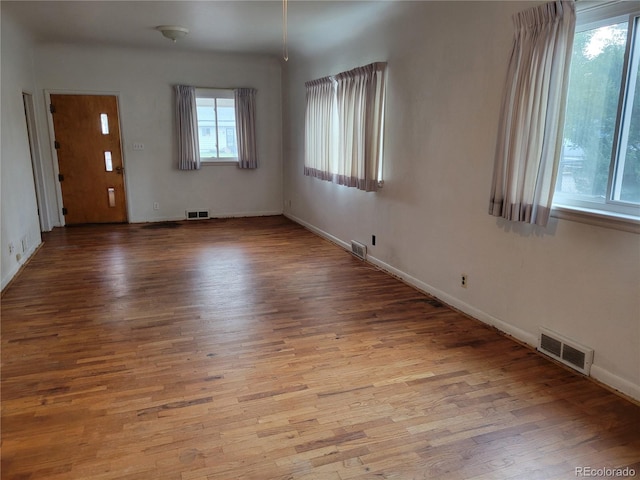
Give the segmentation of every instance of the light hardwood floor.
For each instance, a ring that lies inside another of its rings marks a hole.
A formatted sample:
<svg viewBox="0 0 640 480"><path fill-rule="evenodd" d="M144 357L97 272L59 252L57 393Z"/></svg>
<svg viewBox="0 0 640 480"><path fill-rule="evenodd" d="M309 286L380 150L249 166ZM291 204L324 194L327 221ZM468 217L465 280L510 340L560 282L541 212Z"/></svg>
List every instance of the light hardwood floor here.
<svg viewBox="0 0 640 480"><path fill-rule="evenodd" d="M2 479L183 480L225 479L574 479L577 467L631 467L640 479L640 408L471 319L453 311L280 216L167 224L94 226L59 229L44 235L45 245L2 296Z"/></svg>

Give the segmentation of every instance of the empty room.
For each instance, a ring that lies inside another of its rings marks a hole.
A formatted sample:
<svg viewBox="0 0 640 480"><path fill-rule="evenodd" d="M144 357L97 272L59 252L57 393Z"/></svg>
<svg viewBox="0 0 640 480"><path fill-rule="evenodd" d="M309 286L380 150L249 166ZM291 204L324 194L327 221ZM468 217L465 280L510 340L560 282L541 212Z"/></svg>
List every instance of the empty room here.
<svg viewBox="0 0 640 480"><path fill-rule="evenodd" d="M640 1L277 1L0 1L1 31L0 255L1 261L1 479L14 480L517 479L640 478Z"/></svg>

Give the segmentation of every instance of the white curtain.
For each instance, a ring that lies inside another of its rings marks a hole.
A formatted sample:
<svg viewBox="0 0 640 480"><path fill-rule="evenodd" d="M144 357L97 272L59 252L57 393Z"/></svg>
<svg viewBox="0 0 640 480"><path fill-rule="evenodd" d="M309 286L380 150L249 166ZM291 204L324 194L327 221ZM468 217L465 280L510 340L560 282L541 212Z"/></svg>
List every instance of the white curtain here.
<svg viewBox="0 0 640 480"><path fill-rule="evenodd" d="M376 191L381 184L384 119L385 85L385 75L386 63L378 62L338 74L334 77L326 77L306 83L307 95L305 122L305 175L311 176L367 191Z"/></svg>
<svg viewBox="0 0 640 480"><path fill-rule="evenodd" d="M306 83L305 144L305 163L304 174L326 180L333 181L332 171L336 169L331 165L337 161L337 143L335 139L337 135L336 101L334 85L335 81L329 76Z"/></svg>
<svg viewBox="0 0 640 480"><path fill-rule="evenodd" d="M513 15L515 33L502 105L495 159L489 214L514 221L546 226L550 213L559 156L562 144L562 132L569 70L575 25L575 6L573 1L554 1Z"/></svg>
<svg viewBox="0 0 640 480"><path fill-rule="evenodd" d="M384 121L385 70L386 63L378 62L342 73L336 76L337 85L336 90L339 123L339 159L336 183L353 187L367 191L377 191L381 179L382 145Z"/></svg>
<svg viewBox="0 0 640 480"><path fill-rule="evenodd" d="M176 122L178 145L178 169L183 170L199 170L201 165L199 151L199 146L195 88L190 86L174 85L175 97L175 104Z"/></svg>
<svg viewBox="0 0 640 480"><path fill-rule="evenodd" d="M237 141L238 143L238 168L256 169L258 165L257 155L255 125L256 111L256 89L250 88L239 88L234 90L235 108Z"/></svg>

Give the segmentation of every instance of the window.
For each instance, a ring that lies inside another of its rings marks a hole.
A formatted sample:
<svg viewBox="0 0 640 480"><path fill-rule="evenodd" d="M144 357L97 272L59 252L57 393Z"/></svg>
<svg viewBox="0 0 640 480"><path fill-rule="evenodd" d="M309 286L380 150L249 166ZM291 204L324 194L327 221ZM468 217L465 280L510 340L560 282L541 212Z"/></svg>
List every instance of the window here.
<svg viewBox="0 0 640 480"><path fill-rule="evenodd" d="M204 163L213 162L238 161L238 155L236 133L234 90L204 89L196 89L196 103L200 160Z"/></svg>
<svg viewBox="0 0 640 480"><path fill-rule="evenodd" d="M113 168L112 155L110 151L106 151L104 152L105 166L105 171L109 172L113 172Z"/></svg>
<svg viewBox="0 0 640 480"><path fill-rule="evenodd" d="M640 220L640 81L639 77L640 55L640 11L637 4L633 7L638 11L621 15L620 8L629 8L625 1L605 8L601 7L584 13L579 11L573 49L564 126L563 144L558 169L553 206Z"/></svg>
<svg viewBox="0 0 640 480"><path fill-rule="evenodd" d="M109 134L109 128L108 115L105 113L101 113L100 115L101 131L103 135L105 135Z"/></svg>
<svg viewBox="0 0 640 480"><path fill-rule="evenodd" d="M305 118L305 175L312 176L338 184L356 188L366 191L376 191L382 184L382 166L385 90L385 75L386 63L377 62L329 77L306 82L307 100Z"/></svg>
<svg viewBox="0 0 640 480"><path fill-rule="evenodd" d="M177 168L182 171L199 170L202 164L234 164L241 169L258 169L256 130L257 109L256 104L257 90L253 88L237 88L233 90L201 89L186 85L174 85L175 117L177 144Z"/></svg>

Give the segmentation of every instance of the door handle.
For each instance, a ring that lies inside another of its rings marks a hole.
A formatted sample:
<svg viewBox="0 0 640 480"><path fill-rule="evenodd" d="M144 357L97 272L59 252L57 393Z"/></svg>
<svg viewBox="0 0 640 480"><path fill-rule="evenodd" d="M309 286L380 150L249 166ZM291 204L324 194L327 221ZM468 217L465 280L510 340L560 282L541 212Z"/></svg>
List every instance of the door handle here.
<svg viewBox="0 0 640 480"><path fill-rule="evenodd" d="M124 168L120 166L116 166L115 169L116 173L122 175L124 171Z"/></svg>

